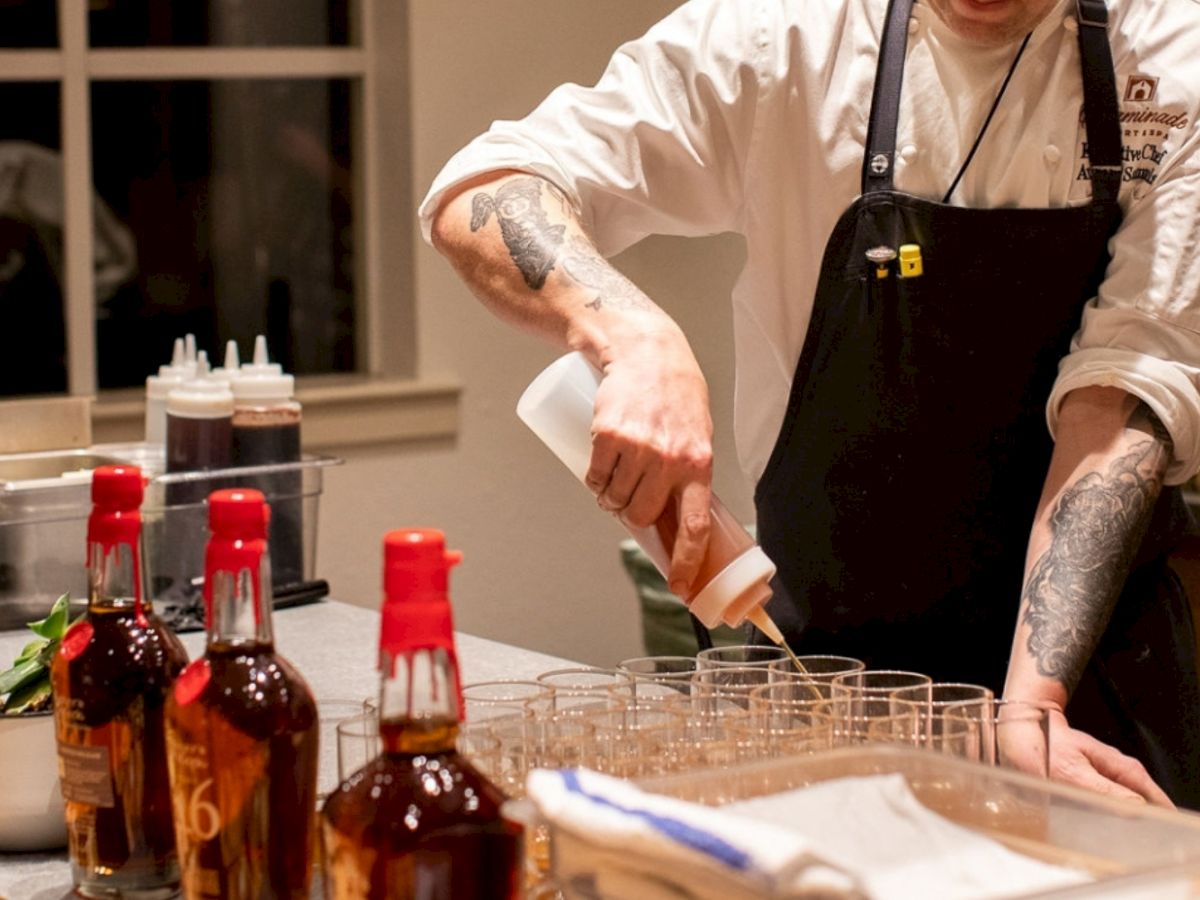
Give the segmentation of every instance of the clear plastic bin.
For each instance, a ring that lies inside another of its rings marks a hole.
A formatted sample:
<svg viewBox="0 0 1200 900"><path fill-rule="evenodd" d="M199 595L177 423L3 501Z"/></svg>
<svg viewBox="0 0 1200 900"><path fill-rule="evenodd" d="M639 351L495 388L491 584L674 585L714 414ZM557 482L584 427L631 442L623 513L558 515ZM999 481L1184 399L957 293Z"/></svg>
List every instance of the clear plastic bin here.
<svg viewBox="0 0 1200 900"><path fill-rule="evenodd" d="M324 467L341 463L338 458L310 456L297 462L155 475L148 484L142 508L143 548L148 588L161 615L177 629L203 627L204 557L208 534L208 495L218 489L242 487L262 490L271 509L269 537L273 587L277 601L285 595L310 593L314 581L319 497L322 491Z"/></svg>
<svg viewBox="0 0 1200 900"><path fill-rule="evenodd" d="M0 455L0 629L23 628L24 623L45 617L55 599L68 590L75 599L86 597L86 575L83 564L87 517L90 509L90 475L97 466L122 462L121 458L85 450Z"/></svg>
<svg viewBox="0 0 1200 900"><path fill-rule="evenodd" d="M67 591L81 604L86 598L86 524L90 509L90 473L98 465L125 463L139 465L149 479L143 504L143 554L146 584L160 611L175 628L202 627L204 554L208 533L206 497L214 490L226 487L253 487L263 490L272 509L271 539L273 587L279 595L307 596L315 591L315 563L319 500L325 467L342 463L338 458L310 455L298 462L184 473L165 474L161 449L143 444L97 446L88 451L0 456L0 629L20 628L28 621L44 616L55 598Z"/></svg>
<svg viewBox="0 0 1200 900"><path fill-rule="evenodd" d="M1082 869L1095 877L1093 883L1034 894L1006 893L1000 883L991 896L1075 898L1200 898L1200 815L1132 804L1003 769L991 768L934 753L881 744L643 780L638 785L647 790L710 806L784 792L836 778L900 773L923 805L946 818L998 841L1012 850L1049 863ZM549 831L550 877L566 898L601 898L584 861L596 857L571 852L572 836ZM513 816L527 821L535 813L525 800L515 806Z"/></svg>

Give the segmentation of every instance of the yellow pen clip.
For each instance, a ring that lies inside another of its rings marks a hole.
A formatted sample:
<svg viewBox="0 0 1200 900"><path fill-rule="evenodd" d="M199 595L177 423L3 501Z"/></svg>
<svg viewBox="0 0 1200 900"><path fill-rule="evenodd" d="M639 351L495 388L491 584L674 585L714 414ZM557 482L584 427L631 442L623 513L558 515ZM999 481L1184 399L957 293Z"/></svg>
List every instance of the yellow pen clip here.
<svg viewBox="0 0 1200 900"><path fill-rule="evenodd" d="M923 274L923 263L920 246L913 243L901 245L899 249L899 277L904 278L918 277Z"/></svg>

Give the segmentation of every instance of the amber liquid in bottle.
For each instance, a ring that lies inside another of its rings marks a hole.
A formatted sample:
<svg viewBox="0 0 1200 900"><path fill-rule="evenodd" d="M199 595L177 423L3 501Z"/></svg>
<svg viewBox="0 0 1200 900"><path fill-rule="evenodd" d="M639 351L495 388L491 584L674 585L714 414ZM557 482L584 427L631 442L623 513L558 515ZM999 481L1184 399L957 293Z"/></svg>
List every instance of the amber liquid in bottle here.
<svg viewBox="0 0 1200 900"><path fill-rule="evenodd" d="M186 668L168 702L167 728L168 752L183 889L187 898L224 898L230 900L309 897L314 843L318 725L317 708L307 685L296 669L274 651L270 619L270 580L264 540L258 541L261 564L255 577L248 568L236 572L206 570L212 593L206 654Z"/></svg>
<svg viewBox="0 0 1200 900"><path fill-rule="evenodd" d="M136 551L127 543L108 547L94 544L87 617L69 631L51 667L61 777L73 878L79 894L89 897L169 898L176 895L179 881L164 735L164 704L173 683L187 662L186 651L172 632L135 598Z"/></svg>
<svg viewBox="0 0 1200 900"><path fill-rule="evenodd" d="M406 694L404 686L386 683L381 700L381 755L344 781L327 799L321 815L326 897L338 900L436 898L440 900L500 900L519 897L522 861L521 826L500 817L504 794L455 751L459 721L447 704L456 703L448 677L432 695L434 703L395 703ZM419 651L414 658L397 661L401 671L411 662L415 683L423 680L421 673L449 665L441 651Z"/></svg>
<svg viewBox="0 0 1200 900"><path fill-rule="evenodd" d="M187 897L240 898L308 898L311 873L317 751L315 738L316 710L293 667L276 655L270 643L210 644L203 662L208 674L187 674L198 683L183 686L200 692L192 702L171 706L171 763L184 890Z"/></svg>

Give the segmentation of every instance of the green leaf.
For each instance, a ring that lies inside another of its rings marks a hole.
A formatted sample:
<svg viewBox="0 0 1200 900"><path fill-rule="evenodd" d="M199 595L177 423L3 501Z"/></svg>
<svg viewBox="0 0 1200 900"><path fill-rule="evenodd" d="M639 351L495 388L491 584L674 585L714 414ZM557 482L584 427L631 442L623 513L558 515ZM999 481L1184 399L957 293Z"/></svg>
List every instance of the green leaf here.
<svg viewBox="0 0 1200 900"><path fill-rule="evenodd" d="M51 684L48 677L35 681L10 694L3 708L3 712L8 715L16 715L48 709L51 703Z"/></svg>
<svg viewBox="0 0 1200 900"><path fill-rule="evenodd" d="M50 646L52 642L44 639L38 639L26 645L19 656L15 659L13 665L14 667L26 661L37 657L42 651Z"/></svg>
<svg viewBox="0 0 1200 900"><path fill-rule="evenodd" d="M68 624L69 606L69 593L64 593L55 602L47 618L27 624L29 628L40 637L50 640L62 637L66 630Z"/></svg>
<svg viewBox="0 0 1200 900"><path fill-rule="evenodd" d="M46 672L46 666L41 659L32 659L24 662L0 674L0 696L16 691Z"/></svg>

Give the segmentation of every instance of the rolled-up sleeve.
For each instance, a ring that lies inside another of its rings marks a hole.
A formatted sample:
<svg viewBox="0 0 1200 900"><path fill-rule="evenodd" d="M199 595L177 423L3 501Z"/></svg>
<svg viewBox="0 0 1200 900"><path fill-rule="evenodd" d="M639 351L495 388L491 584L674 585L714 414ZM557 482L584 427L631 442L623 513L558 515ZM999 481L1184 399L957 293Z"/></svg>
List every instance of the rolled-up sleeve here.
<svg viewBox="0 0 1200 900"><path fill-rule="evenodd" d="M584 226L602 253L610 256L652 233L691 236L736 229L741 214L744 163L753 128L758 84L753 3L690 0L652 28L645 36L620 47L594 87L569 84L559 87L521 121L500 121L453 156L435 179L419 210L422 232L428 241L432 219L447 194L467 179L496 169L516 169L539 175L557 185L575 205Z"/></svg>
<svg viewBox="0 0 1200 900"><path fill-rule="evenodd" d="M1182 483L1200 471L1200 252L1200 151L1195 140L1178 150L1171 166L1141 198L1134 200L1111 245L1112 260L1097 297L1088 304L1070 354L1064 359L1047 408L1051 432L1055 430L1062 400L1071 389L1095 385L1119 387L1142 399L1163 422L1174 442L1174 459L1165 476L1168 484Z"/></svg>

